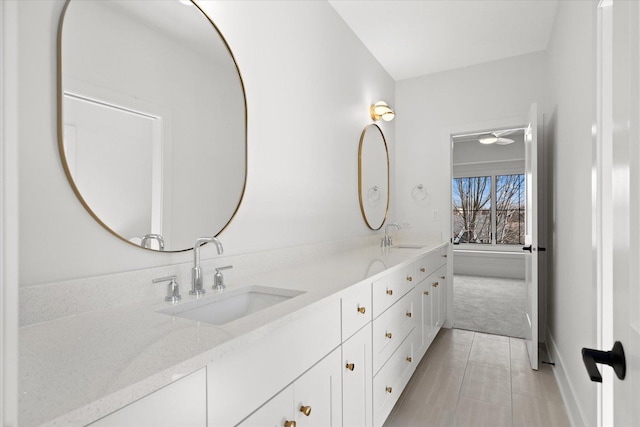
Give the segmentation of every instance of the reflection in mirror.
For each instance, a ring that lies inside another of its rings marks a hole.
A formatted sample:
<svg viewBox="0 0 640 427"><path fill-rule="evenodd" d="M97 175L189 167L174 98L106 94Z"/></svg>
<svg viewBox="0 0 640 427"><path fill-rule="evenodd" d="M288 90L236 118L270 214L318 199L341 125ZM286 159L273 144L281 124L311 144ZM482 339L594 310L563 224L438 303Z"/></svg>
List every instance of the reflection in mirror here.
<svg viewBox="0 0 640 427"><path fill-rule="evenodd" d="M191 250L196 239L203 235L217 235L228 225L238 208L243 195L246 179L246 106L244 88L236 63L225 41L209 18L194 3L175 0L130 0L94 1L68 0L60 22L59 45L59 147L64 167L70 182L80 201L98 222L121 239L150 249L172 251Z"/></svg>
<svg viewBox="0 0 640 427"><path fill-rule="evenodd" d="M375 123L365 127L360 138L359 153L359 201L364 220L368 227L374 230L379 230L386 220L389 204L389 159L386 141L380 128Z"/></svg>

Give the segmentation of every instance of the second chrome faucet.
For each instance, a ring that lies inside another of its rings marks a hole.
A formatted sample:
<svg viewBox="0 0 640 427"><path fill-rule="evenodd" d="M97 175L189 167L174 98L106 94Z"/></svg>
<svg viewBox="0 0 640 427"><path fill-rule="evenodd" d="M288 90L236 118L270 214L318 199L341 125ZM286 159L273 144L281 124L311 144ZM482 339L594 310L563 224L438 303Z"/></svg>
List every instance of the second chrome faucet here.
<svg viewBox="0 0 640 427"><path fill-rule="evenodd" d="M200 295L205 293L205 289L203 287L203 278L200 266L200 246L205 243L213 243L216 247L218 255L224 252L221 242L215 237L203 237L196 239L194 247L194 266L192 269L192 288L189 292L190 295Z"/></svg>

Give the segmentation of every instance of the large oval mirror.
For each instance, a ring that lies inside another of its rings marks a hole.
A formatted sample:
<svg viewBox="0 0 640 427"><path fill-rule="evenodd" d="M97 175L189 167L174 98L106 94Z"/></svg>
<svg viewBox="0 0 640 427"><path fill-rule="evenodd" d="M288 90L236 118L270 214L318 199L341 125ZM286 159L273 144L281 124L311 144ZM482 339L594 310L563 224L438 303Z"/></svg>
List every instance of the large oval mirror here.
<svg viewBox="0 0 640 427"><path fill-rule="evenodd" d="M190 1L119 0L103 1L68 0L60 22L58 72L59 147L64 167L72 187L83 205L100 224L125 241L150 249L169 251L191 250L197 237L217 235L228 225L238 208L244 192L247 171L246 150L246 102L243 84L234 58L226 42L213 23L198 6Z"/></svg>
<svg viewBox="0 0 640 427"><path fill-rule="evenodd" d="M365 126L360 139L359 152L359 201L363 217L368 227L374 230L380 229L386 220L389 206L389 159L386 141L381 129L375 124Z"/></svg>

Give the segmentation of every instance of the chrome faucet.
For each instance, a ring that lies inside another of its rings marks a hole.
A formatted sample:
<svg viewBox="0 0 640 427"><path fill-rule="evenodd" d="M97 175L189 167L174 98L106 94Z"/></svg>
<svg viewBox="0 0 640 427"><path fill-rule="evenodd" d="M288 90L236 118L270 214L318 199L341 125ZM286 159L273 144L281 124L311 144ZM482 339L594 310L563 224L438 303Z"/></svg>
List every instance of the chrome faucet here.
<svg viewBox="0 0 640 427"><path fill-rule="evenodd" d="M150 233L152 234L146 234L142 237L141 242L141 246L144 248L150 248L150 240L155 240L158 242L160 251L163 251L165 247L165 243L163 238L162 235L158 234L154 234Z"/></svg>
<svg viewBox="0 0 640 427"><path fill-rule="evenodd" d="M385 230L385 235L383 239L381 241L381 246L384 247L388 247L392 245L392 239L388 232L389 227L396 226L399 231L401 229L400 225L396 223L391 223L386 225Z"/></svg>
<svg viewBox="0 0 640 427"><path fill-rule="evenodd" d="M191 295L200 295L205 293L205 289L203 287L203 281L202 272L200 266L200 246L205 243L214 243L218 254L222 254L224 251L221 242L215 237L205 237L196 239L194 247L194 266L192 269L192 288L189 293Z"/></svg>

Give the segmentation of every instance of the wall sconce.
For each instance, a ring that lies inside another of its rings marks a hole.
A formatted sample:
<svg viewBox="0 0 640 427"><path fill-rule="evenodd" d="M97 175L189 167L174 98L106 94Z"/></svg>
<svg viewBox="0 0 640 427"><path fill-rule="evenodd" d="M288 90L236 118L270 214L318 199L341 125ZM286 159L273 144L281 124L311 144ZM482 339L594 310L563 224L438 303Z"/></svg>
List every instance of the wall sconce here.
<svg viewBox="0 0 640 427"><path fill-rule="evenodd" d="M394 119L395 115L393 110L385 101L380 101L370 106L370 113L373 120L378 121L381 119L385 121L390 121Z"/></svg>

